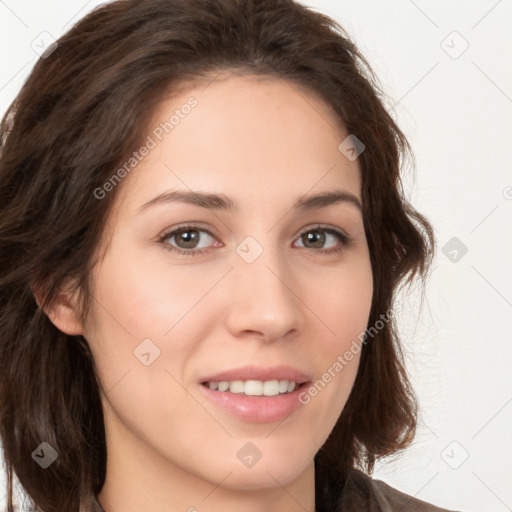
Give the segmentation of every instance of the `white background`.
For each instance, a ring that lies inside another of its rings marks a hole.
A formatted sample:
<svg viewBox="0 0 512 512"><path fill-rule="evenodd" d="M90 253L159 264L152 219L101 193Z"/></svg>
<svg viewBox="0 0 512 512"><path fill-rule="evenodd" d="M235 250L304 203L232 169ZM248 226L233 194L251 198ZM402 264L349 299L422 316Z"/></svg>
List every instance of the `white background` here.
<svg viewBox="0 0 512 512"><path fill-rule="evenodd" d="M437 253L423 303L419 293L411 293L406 311L399 316L406 351L408 368L421 403L421 418L415 443L401 458L378 465L374 477L418 498L452 510L498 512L512 511L512 334L512 0L449 1L445 0L311 0L302 2L335 18L350 33L377 73L389 97L388 106L412 144L416 157L416 170L406 178L410 201L434 226L437 239ZM79 0L0 0L0 113L4 113L38 58L31 46L45 30L57 39L100 1ZM442 249L454 237L468 248L464 256L455 245ZM0 481L0 499L5 495L4 486Z"/></svg>

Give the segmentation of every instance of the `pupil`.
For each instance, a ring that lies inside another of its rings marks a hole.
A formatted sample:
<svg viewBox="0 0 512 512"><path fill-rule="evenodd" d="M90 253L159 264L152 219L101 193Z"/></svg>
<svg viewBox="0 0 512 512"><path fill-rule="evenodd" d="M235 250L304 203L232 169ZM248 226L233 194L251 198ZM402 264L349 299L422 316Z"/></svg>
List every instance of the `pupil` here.
<svg viewBox="0 0 512 512"><path fill-rule="evenodd" d="M184 248L192 248L194 247L194 243L197 242L197 238L198 238L196 230L188 230L181 232L181 233L178 239L181 242L179 243L184 242Z"/></svg>
<svg viewBox="0 0 512 512"><path fill-rule="evenodd" d="M325 242L325 234L320 232L314 232L306 234L306 241L315 243L314 247L322 247L324 242Z"/></svg>

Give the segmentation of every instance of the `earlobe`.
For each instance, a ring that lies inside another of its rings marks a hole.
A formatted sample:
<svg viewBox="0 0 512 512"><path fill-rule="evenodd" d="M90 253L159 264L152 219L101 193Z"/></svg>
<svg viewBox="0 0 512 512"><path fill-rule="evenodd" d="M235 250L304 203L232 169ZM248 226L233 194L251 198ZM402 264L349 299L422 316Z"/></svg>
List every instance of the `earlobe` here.
<svg viewBox="0 0 512 512"><path fill-rule="evenodd" d="M42 298L41 287L33 286L33 292L36 302L53 324L61 331L69 335L80 335L84 334L82 322L79 319L77 305L77 299L78 291L73 292L72 288L69 284L58 294L51 308L41 308Z"/></svg>

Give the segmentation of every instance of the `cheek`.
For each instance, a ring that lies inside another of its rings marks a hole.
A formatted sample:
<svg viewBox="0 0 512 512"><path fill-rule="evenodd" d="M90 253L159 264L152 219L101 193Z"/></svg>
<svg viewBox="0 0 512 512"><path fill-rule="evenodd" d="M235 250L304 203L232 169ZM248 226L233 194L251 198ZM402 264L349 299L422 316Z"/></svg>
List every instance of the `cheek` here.
<svg viewBox="0 0 512 512"><path fill-rule="evenodd" d="M184 317L192 313L195 306L208 292L218 279L220 270L199 272L191 267L162 264L162 256L157 262L135 251L125 253L113 251L108 259L103 264L100 272L95 278L98 285L95 291L95 298L100 307L95 308L106 324L131 336L160 338L167 335Z"/></svg>
<svg viewBox="0 0 512 512"><path fill-rule="evenodd" d="M193 357L199 345L199 341L205 337L212 324L206 317L215 318L216 302L209 293L226 270L217 267L199 272L190 265L174 266L162 264L161 255L157 261L134 251L122 251L120 243L111 250L94 276L95 287L93 310L85 334L90 344L104 390L121 387L120 379L138 382L136 389L126 394L131 400L138 396L143 404L147 405L144 397L153 396L153 402L171 403L180 392L180 387L166 371L171 373L179 382L183 381L188 360ZM165 391L156 398L154 389L167 390L172 394L167 395ZM120 402L119 407L124 411L124 406Z"/></svg>
<svg viewBox="0 0 512 512"><path fill-rule="evenodd" d="M339 272L333 271L322 276L318 281L319 286L313 300L315 311L324 324L326 334L324 338L326 345L324 350L332 355L333 351L345 350L353 339L358 337L367 327L373 296L373 279L370 261L362 256L358 261L348 263Z"/></svg>
<svg viewBox="0 0 512 512"><path fill-rule="evenodd" d="M169 344L172 339L172 358L175 363L188 357L194 348L180 341L203 329L197 318L215 317L219 305L210 292L230 266L219 268L219 264L201 264L201 273L192 265L162 265L162 254L156 255L156 260L136 251L122 250L122 243L110 250L94 280L98 285L95 290L94 334L103 365L108 365L109 375L119 376L123 369L133 367L134 352L143 340L150 339L158 347L155 351L169 352ZM315 368L327 368L334 363L338 355L343 354L366 327L372 298L372 276L369 258L360 251L348 256L339 267L316 267L312 277L310 265L293 278L297 281L292 285L306 306L304 313L310 319L304 326L309 332L303 336L315 340L319 349L312 354L304 345L299 350L304 350L304 358L313 358ZM358 365L355 357L352 366Z"/></svg>
<svg viewBox="0 0 512 512"><path fill-rule="evenodd" d="M316 386L309 390L304 400L316 401L318 406L322 403L330 403L332 408L319 408L318 413L328 425L333 423L338 417L355 381L365 332L367 328L373 295L373 281L370 261L362 256L356 264L348 265L337 273L333 271L317 280L321 286L311 299L319 321L315 323L316 328L310 336L315 339L317 348L310 356L314 362L314 367L318 369Z"/></svg>

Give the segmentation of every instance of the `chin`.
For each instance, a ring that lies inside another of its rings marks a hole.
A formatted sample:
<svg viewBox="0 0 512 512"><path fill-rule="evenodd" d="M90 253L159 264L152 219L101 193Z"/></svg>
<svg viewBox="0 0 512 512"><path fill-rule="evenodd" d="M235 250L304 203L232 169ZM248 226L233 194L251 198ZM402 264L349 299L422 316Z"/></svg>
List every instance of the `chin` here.
<svg viewBox="0 0 512 512"><path fill-rule="evenodd" d="M287 485L298 477L304 469L299 468L289 461L282 461L280 465L272 464L262 465L258 467L261 461L255 467L249 468L236 468L231 470L231 474L222 482L222 487L226 489L244 491L268 489ZM216 483L218 483L218 477Z"/></svg>

